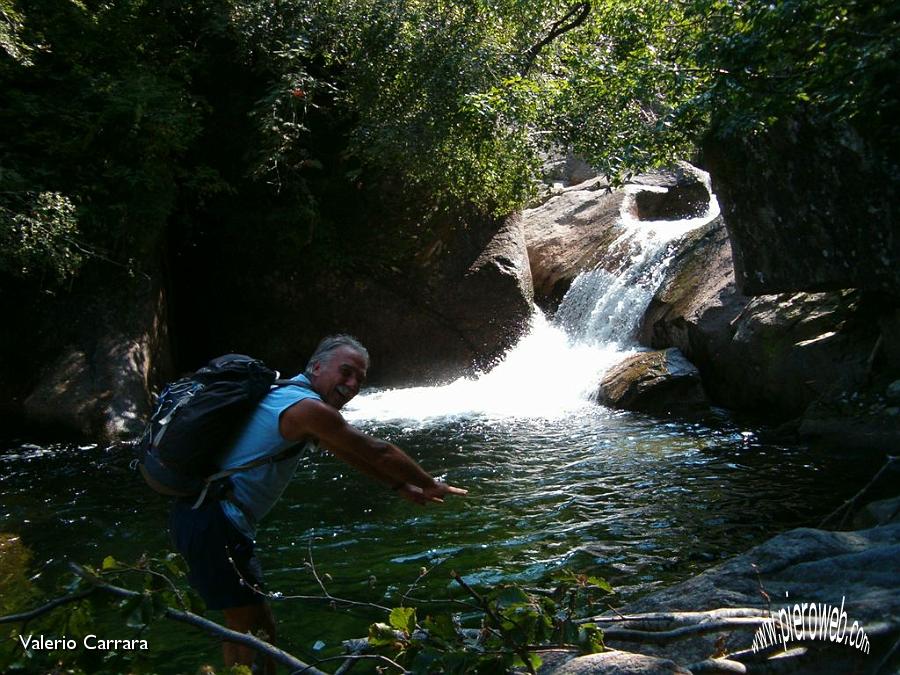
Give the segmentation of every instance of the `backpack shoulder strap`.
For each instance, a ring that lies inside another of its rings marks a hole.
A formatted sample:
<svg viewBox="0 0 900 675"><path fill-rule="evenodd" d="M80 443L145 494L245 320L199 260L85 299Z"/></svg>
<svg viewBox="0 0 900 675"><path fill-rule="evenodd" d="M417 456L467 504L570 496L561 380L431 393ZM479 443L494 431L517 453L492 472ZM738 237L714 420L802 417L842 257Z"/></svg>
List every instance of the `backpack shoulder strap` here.
<svg viewBox="0 0 900 675"><path fill-rule="evenodd" d="M216 481L230 476L236 473L249 470L267 464L271 464L297 456L302 450L305 443L296 443L274 455L262 457L247 463L227 469L220 470L204 479L204 486L191 509L196 509L200 507L204 501L211 485Z"/></svg>
<svg viewBox="0 0 900 675"><path fill-rule="evenodd" d="M205 479L204 486L191 509L198 509L205 499L211 484L218 480L228 477L238 472L249 470L267 464L275 463L295 456L301 452L305 443L296 443L274 455L262 457L242 465L218 471ZM312 386L308 382L277 378L271 383L275 386L296 386L312 390Z"/></svg>

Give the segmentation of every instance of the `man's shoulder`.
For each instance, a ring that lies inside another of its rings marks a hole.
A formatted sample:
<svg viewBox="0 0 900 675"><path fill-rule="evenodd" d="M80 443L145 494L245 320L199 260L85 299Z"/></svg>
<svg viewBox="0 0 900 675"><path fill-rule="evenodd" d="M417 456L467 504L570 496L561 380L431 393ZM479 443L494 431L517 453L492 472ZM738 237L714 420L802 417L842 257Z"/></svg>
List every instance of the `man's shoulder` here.
<svg viewBox="0 0 900 675"><path fill-rule="evenodd" d="M323 401L318 397L301 399L296 401L285 409L280 419L280 430L283 437L300 440L311 437L316 438L329 431L347 425L339 411Z"/></svg>

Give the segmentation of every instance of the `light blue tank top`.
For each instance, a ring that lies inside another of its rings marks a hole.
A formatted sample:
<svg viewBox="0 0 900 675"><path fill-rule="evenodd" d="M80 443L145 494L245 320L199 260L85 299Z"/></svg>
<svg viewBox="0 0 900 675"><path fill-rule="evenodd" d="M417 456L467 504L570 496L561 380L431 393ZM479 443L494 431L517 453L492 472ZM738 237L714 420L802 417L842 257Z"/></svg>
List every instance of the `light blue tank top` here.
<svg viewBox="0 0 900 675"><path fill-rule="evenodd" d="M221 464L222 470L246 464L262 457L274 456L294 444L284 439L279 432L280 415L289 407L307 398L322 399L310 386L309 380L301 374L290 379L306 384L302 386L283 385L273 388L264 398L252 415L230 450L226 454ZM280 497L293 475L303 455L315 445L308 442L301 452L292 457L234 473L231 478L235 500L242 505L242 509L227 500L221 503L225 514L241 532L251 540L255 540L257 524L271 509Z"/></svg>

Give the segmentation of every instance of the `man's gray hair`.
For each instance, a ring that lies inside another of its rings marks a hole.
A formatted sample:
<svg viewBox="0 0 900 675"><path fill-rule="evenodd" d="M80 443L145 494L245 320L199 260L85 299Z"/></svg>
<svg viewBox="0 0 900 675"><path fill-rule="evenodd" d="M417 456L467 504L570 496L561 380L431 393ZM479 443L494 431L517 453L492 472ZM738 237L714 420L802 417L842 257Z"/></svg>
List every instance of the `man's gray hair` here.
<svg viewBox="0 0 900 675"><path fill-rule="evenodd" d="M339 334L324 337L318 345L306 365L305 373L308 377L316 363L326 363L331 357L336 350L342 347L349 347L363 356L368 364L370 359L369 354L365 347L353 336L346 334Z"/></svg>

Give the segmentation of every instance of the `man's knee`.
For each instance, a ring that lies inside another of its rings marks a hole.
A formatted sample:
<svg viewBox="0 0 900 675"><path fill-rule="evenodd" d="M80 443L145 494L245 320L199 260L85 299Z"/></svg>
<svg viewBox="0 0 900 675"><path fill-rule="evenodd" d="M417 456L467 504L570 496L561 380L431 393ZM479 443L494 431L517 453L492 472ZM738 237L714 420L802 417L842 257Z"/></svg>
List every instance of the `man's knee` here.
<svg viewBox="0 0 900 675"><path fill-rule="evenodd" d="M223 610L226 626L232 630L243 633L250 633L273 644L276 636L276 628L273 615L270 607L266 602L242 607L228 608ZM265 635L260 635L261 631Z"/></svg>

